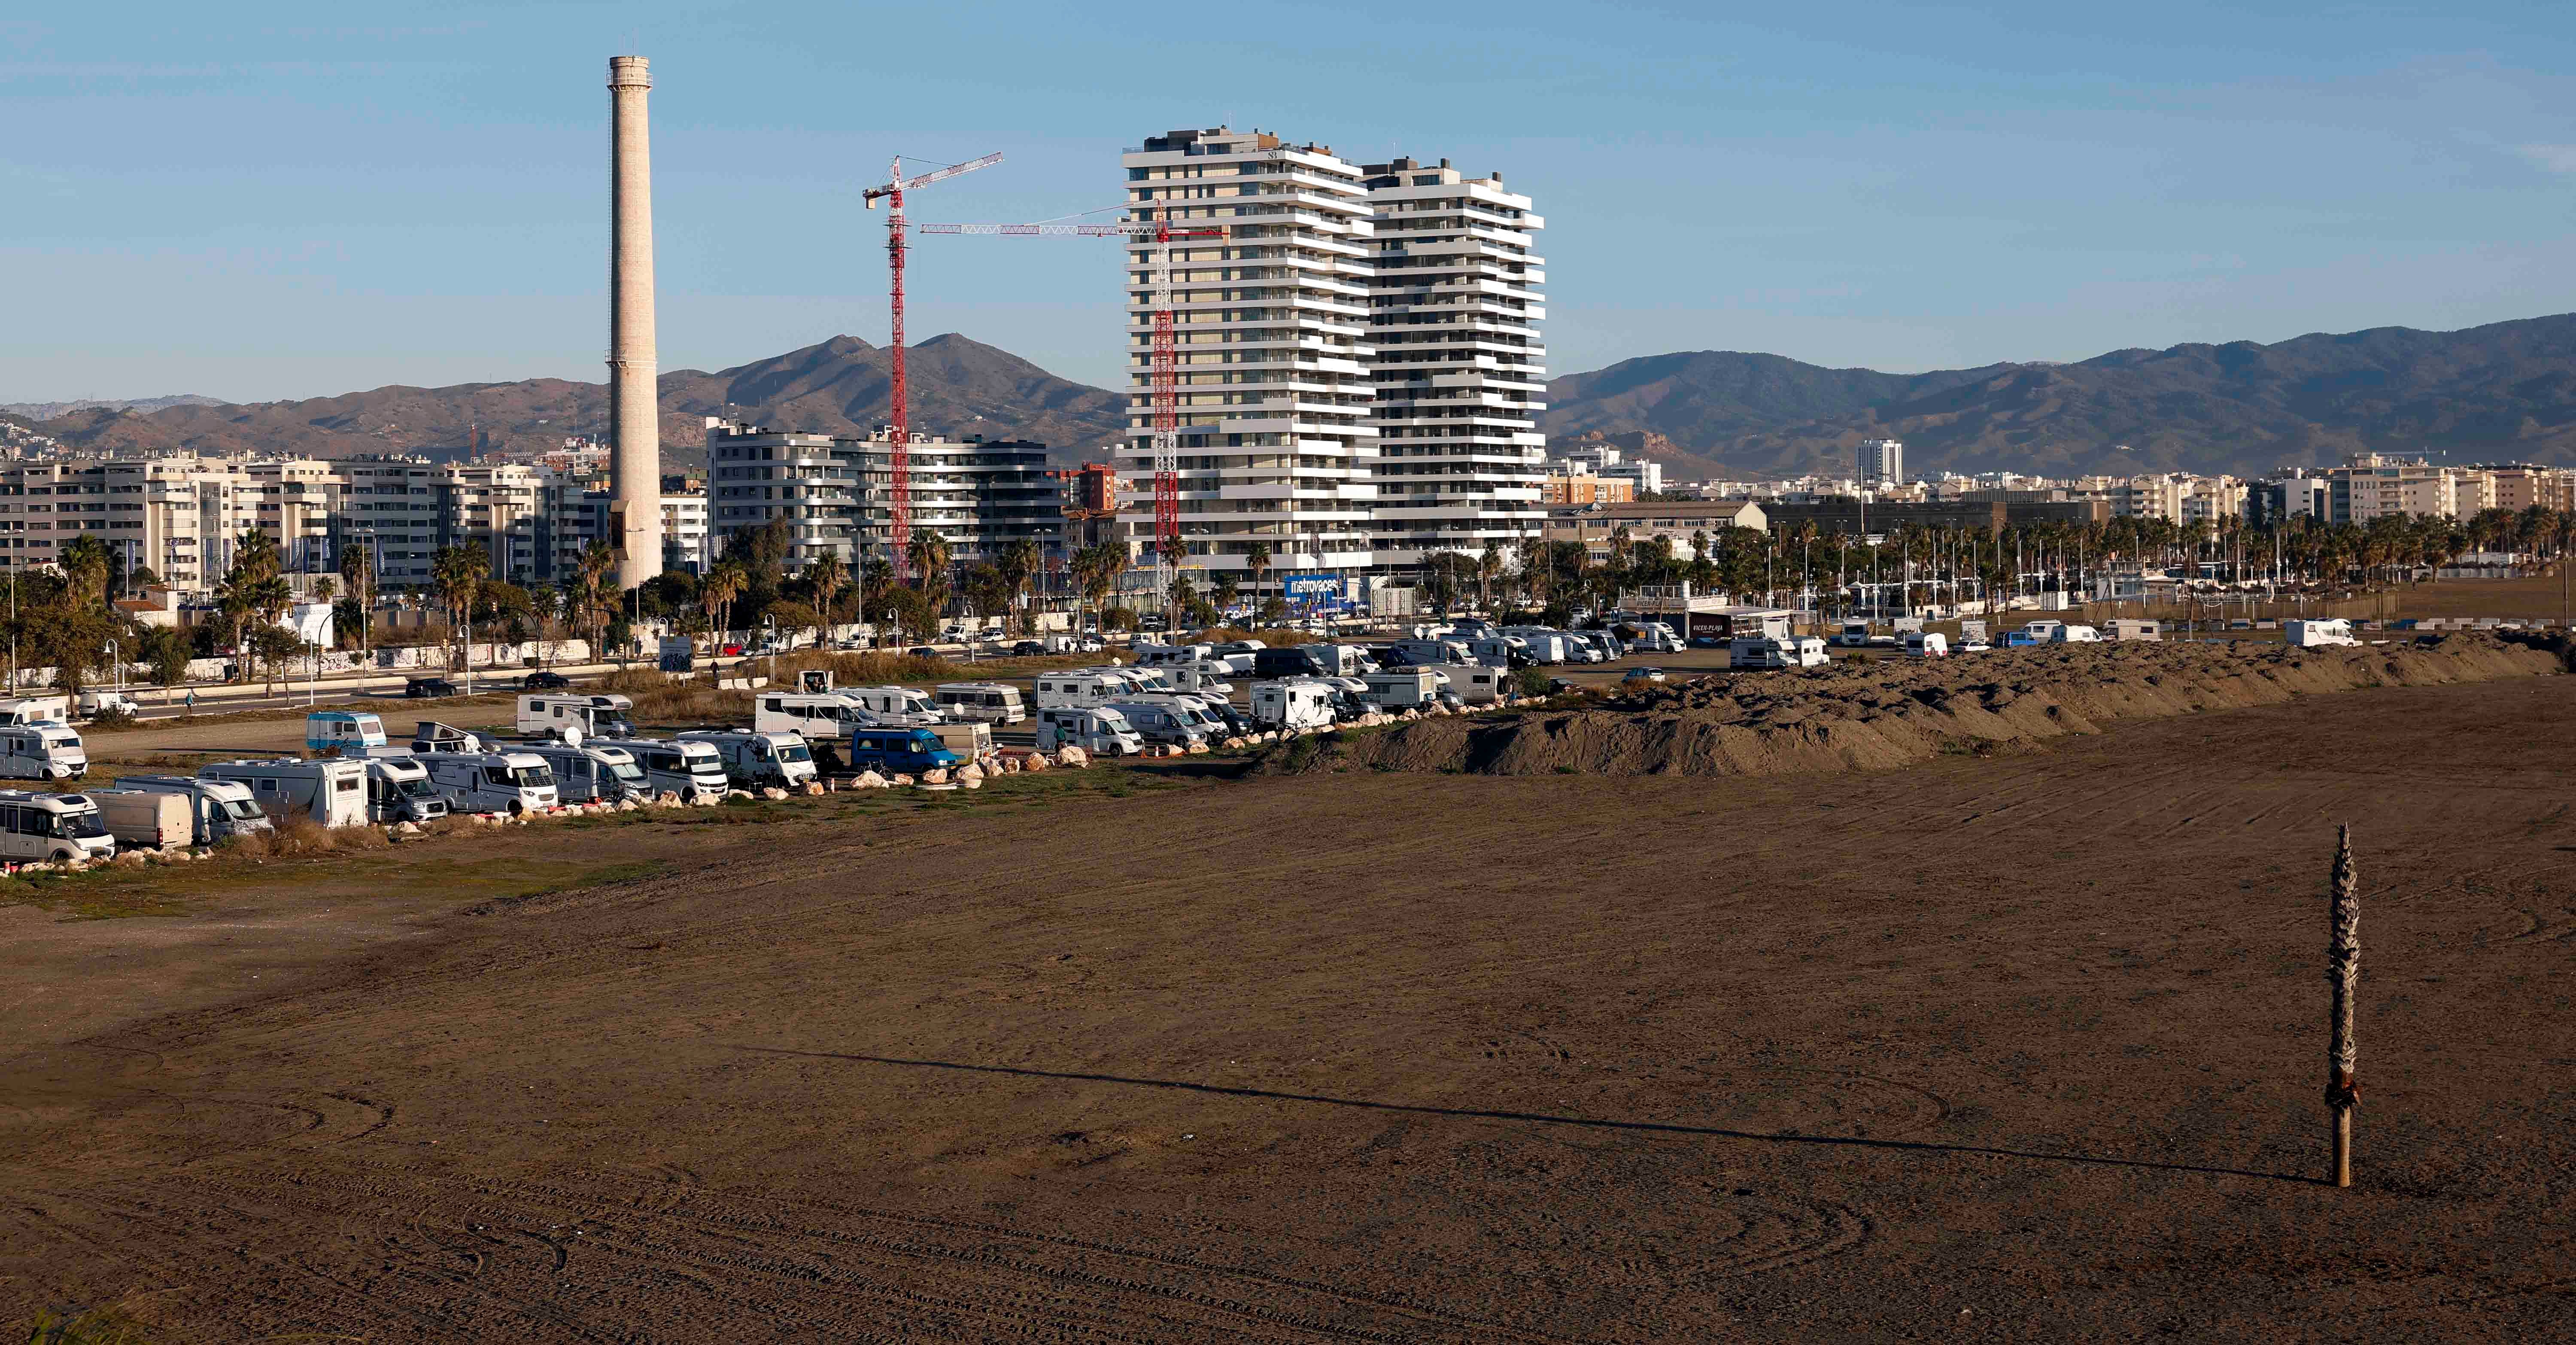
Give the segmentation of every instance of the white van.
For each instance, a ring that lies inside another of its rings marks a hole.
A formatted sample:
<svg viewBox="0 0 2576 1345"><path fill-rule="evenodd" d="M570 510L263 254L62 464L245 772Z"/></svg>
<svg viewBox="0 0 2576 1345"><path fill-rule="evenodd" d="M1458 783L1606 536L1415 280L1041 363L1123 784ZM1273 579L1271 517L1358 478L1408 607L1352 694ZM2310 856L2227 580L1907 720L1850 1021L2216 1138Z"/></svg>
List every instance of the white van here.
<svg viewBox="0 0 2576 1345"><path fill-rule="evenodd" d="M365 825L368 821L367 762L362 760L279 758L266 760L246 759L202 765L197 773L200 779L228 781L248 787L258 804L281 824L302 818L332 828Z"/></svg>
<svg viewBox="0 0 2576 1345"><path fill-rule="evenodd" d="M838 692L794 693L763 691L755 697L754 730L761 732L796 732L811 742L836 742L845 740L852 729L879 726L885 722L864 707L855 697Z"/></svg>
<svg viewBox="0 0 2576 1345"><path fill-rule="evenodd" d="M581 739L633 736L634 728L625 715L632 702L623 708L612 702L628 698L575 693L537 693L518 696L514 725L518 733L563 739L566 729L577 729Z"/></svg>
<svg viewBox="0 0 2576 1345"><path fill-rule="evenodd" d="M644 772L629 752L586 740L579 745L539 742L510 747L510 752L531 754L545 761L554 778L560 803L615 803L646 798L651 792Z"/></svg>
<svg viewBox="0 0 2576 1345"><path fill-rule="evenodd" d="M675 793L688 802L703 798L723 799L729 787L722 759L714 747L704 742L628 739L589 743L584 746L618 748L628 753L645 774L647 782L653 791Z"/></svg>
<svg viewBox="0 0 2576 1345"><path fill-rule="evenodd" d="M449 815L450 809L446 801L430 784L427 770L418 757L386 754L366 757L369 818L376 823L425 822Z"/></svg>
<svg viewBox="0 0 2576 1345"><path fill-rule="evenodd" d="M1251 689L1251 710L1254 721L1270 728L1292 730L1330 727L1335 721L1333 702L1334 688L1322 682L1311 679L1254 683Z"/></svg>
<svg viewBox="0 0 2576 1345"><path fill-rule="evenodd" d="M164 775L119 777L115 786L120 791L149 791L179 796L188 801L191 810L194 843L206 847L240 834L272 831L274 826L246 786L228 781Z"/></svg>
<svg viewBox="0 0 2576 1345"><path fill-rule="evenodd" d="M79 734L67 726L48 721L0 727L0 777L20 779L76 779L85 775L87 767L85 749Z"/></svg>
<svg viewBox="0 0 2576 1345"><path fill-rule="evenodd" d="M114 855L116 845L97 804L86 795L42 793L0 790L0 856L18 862L58 862L105 859Z"/></svg>
<svg viewBox="0 0 2576 1345"><path fill-rule="evenodd" d="M87 796L98 805L105 825L120 848L160 850L188 847L194 839L194 826L190 801L179 795L155 791L106 789L87 791Z"/></svg>
<svg viewBox="0 0 2576 1345"><path fill-rule="evenodd" d="M732 787L747 789L770 787L797 789L820 778L807 741L800 734L729 731L691 731L676 735L682 743L702 743L715 747Z"/></svg>
<svg viewBox="0 0 2576 1345"><path fill-rule="evenodd" d="M1027 718L1024 701L1017 687L1002 683L980 682L941 684L934 689L934 698L941 709L952 720L1008 725L1019 723Z"/></svg>
<svg viewBox="0 0 2576 1345"><path fill-rule="evenodd" d="M430 782L459 812L520 814L554 809L561 800L557 783L544 757L521 749L479 753L443 753L422 759L429 772Z"/></svg>
<svg viewBox="0 0 2576 1345"><path fill-rule="evenodd" d="M1943 633L1908 631L1903 637L1903 652L1906 657L1917 658L1945 658L1949 652L1947 638Z"/></svg>
<svg viewBox="0 0 2576 1345"><path fill-rule="evenodd" d="M2101 635L2095 627L2088 625L2070 625L2060 624L2054 633L2053 643L2101 642Z"/></svg>
<svg viewBox="0 0 2576 1345"><path fill-rule="evenodd" d="M1070 745L1097 756L1123 756L1141 753L1145 741L1115 709L1058 707L1040 709L1037 716L1036 749L1049 752Z"/></svg>
<svg viewBox="0 0 2576 1345"><path fill-rule="evenodd" d="M1831 662L1825 640L1819 637L1779 637L1758 636L1733 638L1729 644L1729 667L1741 670L1772 670L1823 666Z"/></svg>
<svg viewBox="0 0 2576 1345"><path fill-rule="evenodd" d="M927 692L914 688L890 685L843 689L837 693L853 698L864 708L878 717L880 724L930 724L947 721L948 716Z"/></svg>

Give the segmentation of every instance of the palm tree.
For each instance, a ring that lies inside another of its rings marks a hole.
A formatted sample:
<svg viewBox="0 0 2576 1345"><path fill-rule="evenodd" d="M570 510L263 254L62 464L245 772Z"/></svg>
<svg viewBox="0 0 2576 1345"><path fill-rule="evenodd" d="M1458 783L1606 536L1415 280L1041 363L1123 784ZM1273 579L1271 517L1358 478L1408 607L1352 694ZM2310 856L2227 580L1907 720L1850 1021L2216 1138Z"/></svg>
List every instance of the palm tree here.
<svg viewBox="0 0 2576 1345"><path fill-rule="evenodd" d="M1490 612L1492 607L1492 587L1503 571L1504 559L1496 543L1489 539L1476 561L1476 570L1479 592L1479 610Z"/></svg>
<svg viewBox="0 0 2576 1345"><path fill-rule="evenodd" d="M1246 552L1246 567L1250 574L1253 587L1257 593L1272 561L1272 550L1266 543L1254 542Z"/></svg>
<svg viewBox="0 0 2576 1345"><path fill-rule="evenodd" d="M108 580L113 566L113 558L104 539L86 532L64 547L58 563L66 578L69 598L77 604L103 602L107 593Z"/></svg>
<svg viewBox="0 0 2576 1345"><path fill-rule="evenodd" d="M606 541L593 541L582 554L576 566L573 584L567 595L570 614L583 633L594 660L602 657L601 634L614 604L613 589L610 579L616 568L617 553Z"/></svg>
<svg viewBox="0 0 2576 1345"><path fill-rule="evenodd" d="M847 582L847 568L837 553L827 551L808 564L803 576L811 598L811 604L818 617L816 643L822 643L825 631L836 622L842 591Z"/></svg>
<svg viewBox="0 0 2576 1345"><path fill-rule="evenodd" d="M701 585L700 596L701 607L707 612L715 646L720 649L730 628L728 620L733 606L749 589L749 574L740 562L727 559L710 568Z"/></svg>
<svg viewBox="0 0 2576 1345"><path fill-rule="evenodd" d="M489 568L489 555L481 546L468 544L440 548L433 554L431 570L433 592L446 611L452 640L462 640L469 634L473 606ZM465 656L470 664L470 647L466 647Z"/></svg>

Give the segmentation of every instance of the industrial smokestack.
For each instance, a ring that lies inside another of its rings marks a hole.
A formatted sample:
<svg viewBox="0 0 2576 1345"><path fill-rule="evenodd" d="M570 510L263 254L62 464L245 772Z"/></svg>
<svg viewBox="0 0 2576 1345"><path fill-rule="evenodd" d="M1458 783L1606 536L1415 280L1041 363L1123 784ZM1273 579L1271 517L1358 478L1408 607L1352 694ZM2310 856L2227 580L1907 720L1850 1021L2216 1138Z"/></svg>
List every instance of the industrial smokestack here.
<svg viewBox="0 0 2576 1345"><path fill-rule="evenodd" d="M612 455L611 544L619 548L617 583L629 589L657 577L662 569L657 371L647 95L651 86L647 60L639 56L611 57L608 78L612 115L612 229L609 388Z"/></svg>

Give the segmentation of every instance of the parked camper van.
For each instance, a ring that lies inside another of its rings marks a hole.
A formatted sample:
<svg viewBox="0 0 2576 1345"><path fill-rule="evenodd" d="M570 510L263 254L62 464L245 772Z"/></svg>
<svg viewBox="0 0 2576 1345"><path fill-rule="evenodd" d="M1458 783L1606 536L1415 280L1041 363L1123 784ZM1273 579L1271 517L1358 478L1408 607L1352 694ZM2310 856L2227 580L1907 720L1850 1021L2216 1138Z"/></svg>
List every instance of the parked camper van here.
<svg viewBox="0 0 2576 1345"><path fill-rule="evenodd" d="M433 721L421 721L416 727L410 750L411 754L423 756L458 753L480 753L486 751L488 746L480 735Z"/></svg>
<svg viewBox="0 0 2576 1345"><path fill-rule="evenodd" d="M1938 632L1925 632L1917 630L1904 634L1902 650L1905 656L1915 658L1943 658L1948 656L1949 650L1946 636Z"/></svg>
<svg viewBox="0 0 2576 1345"><path fill-rule="evenodd" d="M1528 627L1517 627L1504 629L1501 634L1519 640L1527 657L1533 664L1552 665L1566 663L1569 657L1565 641L1559 633L1548 629Z"/></svg>
<svg viewBox="0 0 2576 1345"><path fill-rule="evenodd" d="M519 733L562 739L567 728L578 730L580 739L630 737L635 729L625 716L631 705L617 706L609 697L574 693L540 693L518 696L515 727ZM620 695L615 701L628 701Z"/></svg>
<svg viewBox="0 0 2576 1345"><path fill-rule="evenodd" d="M722 761L715 749L706 743L681 740L622 739L588 743L584 746L617 748L625 751L644 772L648 786L654 791L675 793L685 800L694 802L697 798L723 798L729 786Z"/></svg>
<svg viewBox="0 0 2576 1345"><path fill-rule="evenodd" d="M1818 637L1786 637L1755 636L1733 638L1728 644L1730 668L1744 670L1770 670L1825 666L1830 660L1825 639Z"/></svg>
<svg viewBox="0 0 2576 1345"><path fill-rule="evenodd" d="M1148 744L1187 748L1208 743L1209 734L1189 708L1158 700L1117 702L1103 708L1116 710Z"/></svg>
<svg viewBox="0 0 2576 1345"><path fill-rule="evenodd" d="M946 748L932 728L915 726L854 729L846 748L852 771L876 770L882 774L920 774L933 769L953 769L966 763L962 757Z"/></svg>
<svg viewBox="0 0 2576 1345"><path fill-rule="evenodd" d="M44 696L0 700L0 727L41 723L63 723L69 720L70 708L68 699L62 696Z"/></svg>
<svg viewBox="0 0 2576 1345"><path fill-rule="evenodd" d="M1215 646L1207 643L1178 645L1136 645L1133 650L1135 665L1149 667L1168 667L1197 662L1215 655Z"/></svg>
<svg viewBox="0 0 2576 1345"><path fill-rule="evenodd" d="M800 733L811 743L840 741L854 728L878 725L882 721L852 696L840 692L802 693L763 692L755 698L754 731Z"/></svg>
<svg viewBox="0 0 2576 1345"><path fill-rule="evenodd" d="M627 751L586 740L577 745L543 741L509 747L509 752L531 754L543 760L554 778L559 803L616 803L647 798L652 793L644 771Z"/></svg>
<svg viewBox="0 0 2576 1345"><path fill-rule="evenodd" d="M0 777L19 779L78 779L86 774L87 763L83 742L76 731L60 723L39 722L0 727Z"/></svg>
<svg viewBox="0 0 2576 1345"><path fill-rule="evenodd" d="M2028 643L2042 644L2060 642L2063 638L2060 633L2065 629L2065 623L2055 619L2038 619L2026 623L2020 630L2028 639Z"/></svg>
<svg viewBox="0 0 2576 1345"><path fill-rule="evenodd" d="M119 848L156 850L187 847L193 842L194 828L190 801L178 795L154 791L105 789L87 791L87 796L98 805L102 820Z"/></svg>
<svg viewBox="0 0 2576 1345"><path fill-rule="evenodd" d="M2345 619L2286 620L2282 626L2285 642L2294 647L2316 647L2357 645L2361 642L2351 634L2350 622Z"/></svg>
<svg viewBox="0 0 2576 1345"><path fill-rule="evenodd" d="M369 820L379 823L424 822L447 816L451 810L444 797L430 784L427 769L416 756L384 754L366 758Z"/></svg>
<svg viewBox="0 0 2576 1345"><path fill-rule="evenodd" d="M367 762L357 760L279 758L266 760L247 759L201 765L198 778L227 781L248 787L258 804L280 823L301 819L336 828L368 823Z"/></svg>
<svg viewBox="0 0 2576 1345"><path fill-rule="evenodd" d="M968 720L1005 725L1017 724L1027 718L1024 701L1017 687L1002 683L981 682L941 684L934 689L934 700L951 720Z"/></svg>
<svg viewBox="0 0 2576 1345"><path fill-rule="evenodd" d="M2089 625L2059 625L2054 634L2053 643L2101 642L2101 636L2097 629Z"/></svg>
<svg viewBox="0 0 2576 1345"><path fill-rule="evenodd" d="M1308 648L1257 649L1252 655L1253 663L1248 675L1260 679L1272 679L1300 676L1322 676L1335 670Z"/></svg>
<svg viewBox="0 0 2576 1345"><path fill-rule="evenodd" d="M1438 703L1442 683L1438 675L1424 668L1407 668L1402 670L1373 673L1361 679L1364 685L1363 698L1374 707L1391 712L1427 708Z"/></svg>
<svg viewBox="0 0 2576 1345"><path fill-rule="evenodd" d="M1508 670L1478 663L1440 665L1425 669L1445 678L1448 690L1455 695L1461 706L1490 705L1499 700L1504 693Z"/></svg>
<svg viewBox="0 0 2576 1345"><path fill-rule="evenodd" d="M1320 680L1301 679L1255 683L1250 690L1253 720L1269 728L1294 730L1330 727L1335 722L1334 689Z"/></svg>
<svg viewBox="0 0 2576 1345"><path fill-rule="evenodd" d="M423 758L431 783L458 812L516 814L554 809L561 800L556 780L544 757L524 749L505 749L487 753L449 753Z"/></svg>
<svg viewBox="0 0 2576 1345"><path fill-rule="evenodd" d="M2162 642L2163 637L2162 622L2151 619L2113 618L2107 622L2109 639L2116 641Z"/></svg>
<svg viewBox="0 0 2576 1345"><path fill-rule="evenodd" d="M1320 665L1324 675L1356 677L1374 669L1374 664L1358 646L1334 643L1317 643L1298 646L1299 650L1313 656Z"/></svg>
<svg viewBox="0 0 2576 1345"><path fill-rule="evenodd" d="M1101 708L1058 707L1041 709L1037 715L1036 744L1039 751L1052 751L1068 745L1099 756L1126 756L1141 753L1145 742L1118 711Z"/></svg>
<svg viewBox="0 0 2576 1345"><path fill-rule="evenodd" d="M306 722L307 750L317 756L342 756L355 758L370 755L373 749L388 746L388 740L381 718L372 712L337 710L319 710L308 714Z"/></svg>
<svg viewBox="0 0 2576 1345"><path fill-rule="evenodd" d="M86 795L42 793L0 790L0 856L16 862L94 860L113 856L117 843L105 824L98 805Z"/></svg>
<svg viewBox="0 0 2576 1345"><path fill-rule="evenodd" d="M1088 708L1134 692L1138 687L1122 675L1122 670L1091 669L1039 674L1034 682L1035 701L1038 708Z"/></svg>
<svg viewBox="0 0 2576 1345"><path fill-rule="evenodd" d="M692 731L677 735L680 741L705 743L716 748L730 783L736 788L751 789L770 787L794 789L816 780L819 774L807 741L799 734L728 731Z"/></svg>
<svg viewBox="0 0 2576 1345"><path fill-rule="evenodd" d="M190 804L195 845L212 845L240 834L273 831L273 824L255 800L249 787L229 781L165 775L121 776L114 784L118 790L169 793L186 799Z"/></svg>
<svg viewBox="0 0 2576 1345"><path fill-rule="evenodd" d="M949 717L927 692L914 688L891 685L844 689L839 693L853 698L882 722L927 724L947 721Z"/></svg>
<svg viewBox="0 0 2576 1345"><path fill-rule="evenodd" d="M112 713L121 713L131 716L139 716L143 708L141 704L122 691L113 689L101 689L81 692L76 707L80 717L85 720Z"/></svg>
<svg viewBox="0 0 2576 1345"><path fill-rule="evenodd" d="M1231 668L1223 662L1212 658L1193 663L1174 665L1156 670L1178 691L1223 701L1231 696L1234 686L1226 679L1233 674Z"/></svg>

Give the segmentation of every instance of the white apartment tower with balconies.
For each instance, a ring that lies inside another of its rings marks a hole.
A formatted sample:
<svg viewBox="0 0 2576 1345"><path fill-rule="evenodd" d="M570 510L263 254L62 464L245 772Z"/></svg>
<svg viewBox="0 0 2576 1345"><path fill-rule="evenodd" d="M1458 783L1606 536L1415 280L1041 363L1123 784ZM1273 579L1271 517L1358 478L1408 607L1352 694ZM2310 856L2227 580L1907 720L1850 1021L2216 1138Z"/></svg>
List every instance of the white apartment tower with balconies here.
<svg viewBox="0 0 2576 1345"><path fill-rule="evenodd" d="M1477 558L1489 547L1506 557L1542 530L1546 443L1535 419L1544 406L1543 259L1531 250L1532 236L1544 224L1528 197L1506 191L1501 173L1471 179L1442 159L1435 166L1400 158L1363 168L1376 232L1371 322L1378 448L1374 560L1383 569L1414 569L1444 551Z"/></svg>
<svg viewBox="0 0 2576 1345"><path fill-rule="evenodd" d="M1269 550L1267 593L1294 572L1362 570L1372 564L1377 448L1371 409L1370 283L1375 272L1371 204L1359 169L1323 147L1221 127L1167 132L1123 153L1129 220L1216 234L1159 244L1142 237L1126 243L1129 432L1120 452L1122 516L1141 557L1154 532L1154 316L1168 284L1177 348L1176 412L1182 573L1202 588L1230 571L1252 589L1246 558L1256 546Z"/></svg>

